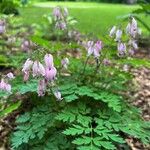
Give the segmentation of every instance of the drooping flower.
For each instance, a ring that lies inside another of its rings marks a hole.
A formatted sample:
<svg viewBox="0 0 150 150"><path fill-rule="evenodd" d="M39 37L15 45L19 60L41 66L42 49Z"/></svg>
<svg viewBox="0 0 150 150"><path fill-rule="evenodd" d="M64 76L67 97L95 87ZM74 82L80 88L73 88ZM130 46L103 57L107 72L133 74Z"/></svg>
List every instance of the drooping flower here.
<svg viewBox="0 0 150 150"><path fill-rule="evenodd" d="M6 33L4 32L6 31L5 22L3 20L0 20L0 34Z"/></svg>
<svg viewBox="0 0 150 150"><path fill-rule="evenodd" d="M46 67L45 70L45 77L47 81L53 81L55 79L57 72L57 71L55 67L51 67L51 68Z"/></svg>
<svg viewBox="0 0 150 150"><path fill-rule="evenodd" d="M43 77L45 74L45 69L43 65L38 61L36 61L33 63L32 72L33 77L42 75Z"/></svg>
<svg viewBox="0 0 150 150"><path fill-rule="evenodd" d="M44 57L45 64L47 68L52 68L54 65L53 60L53 56L50 54L46 54Z"/></svg>
<svg viewBox="0 0 150 150"><path fill-rule="evenodd" d="M128 51L129 55L133 56L135 54L135 50L129 49Z"/></svg>
<svg viewBox="0 0 150 150"><path fill-rule="evenodd" d="M61 64L63 68L67 69L69 64L69 59L68 58L64 58L63 60L62 58Z"/></svg>
<svg viewBox="0 0 150 150"><path fill-rule="evenodd" d="M109 33L109 36L112 37L113 37L116 31L116 26L113 26Z"/></svg>
<svg viewBox="0 0 150 150"><path fill-rule="evenodd" d="M45 94L46 88L46 84L44 78L43 80L39 80L38 87L38 91L37 89L38 95L39 96L44 96Z"/></svg>
<svg viewBox="0 0 150 150"><path fill-rule="evenodd" d="M69 13L68 14L68 10L65 6L64 11L64 16L67 17Z"/></svg>
<svg viewBox="0 0 150 150"><path fill-rule="evenodd" d="M60 20L62 17L60 6L59 8L58 6L54 8L53 11L53 15L55 20Z"/></svg>
<svg viewBox="0 0 150 150"><path fill-rule="evenodd" d="M9 72L6 76L10 79L14 79L15 78L13 73Z"/></svg>
<svg viewBox="0 0 150 150"><path fill-rule="evenodd" d="M24 82L28 81L30 75L29 71L26 71L24 74L23 81L24 79Z"/></svg>
<svg viewBox="0 0 150 150"><path fill-rule="evenodd" d="M63 21L59 21L57 22L56 22L55 26L56 28L61 30L65 30L67 27L66 23Z"/></svg>
<svg viewBox="0 0 150 150"><path fill-rule="evenodd" d="M58 99L57 100L61 101L63 98L61 96L60 90L59 92L58 90L54 92L54 96Z"/></svg>
<svg viewBox="0 0 150 150"><path fill-rule="evenodd" d="M126 44L124 43L118 43L118 55L120 56L124 56L126 53Z"/></svg>
<svg viewBox="0 0 150 150"><path fill-rule="evenodd" d="M115 40L119 42L121 40L122 34L122 30L118 29L116 32L116 36Z"/></svg>
<svg viewBox="0 0 150 150"><path fill-rule="evenodd" d="M4 80L5 79L1 79L0 85L0 89L5 90L6 84Z"/></svg>
<svg viewBox="0 0 150 150"><path fill-rule="evenodd" d="M5 82L4 79L1 79L0 86L0 90L2 90L10 93L11 91L11 85Z"/></svg>
<svg viewBox="0 0 150 150"><path fill-rule="evenodd" d="M94 50L93 45L94 47L94 42L92 41L88 41L85 45L86 50L87 48L88 56L90 56L93 52Z"/></svg>
<svg viewBox="0 0 150 150"><path fill-rule="evenodd" d="M135 38L138 33L139 35L139 30L137 25L137 21L132 17L132 19L128 24L126 28L126 33Z"/></svg>
<svg viewBox="0 0 150 150"><path fill-rule="evenodd" d="M6 91L10 93L11 91L11 85L10 84L6 84L5 89Z"/></svg>
<svg viewBox="0 0 150 150"><path fill-rule="evenodd" d="M103 61L103 64L106 66L110 65L111 61L105 58Z"/></svg>
<svg viewBox="0 0 150 150"><path fill-rule="evenodd" d="M22 71L25 73L29 71L31 68L33 64L33 61L28 58L24 64L23 67Z"/></svg>
<svg viewBox="0 0 150 150"><path fill-rule="evenodd" d="M95 58L96 56L96 58L100 56L100 52L102 48L102 41L97 41L94 46L94 51L93 52Z"/></svg>
<svg viewBox="0 0 150 150"><path fill-rule="evenodd" d="M25 52L28 52L30 49L30 41L26 40L24 40L21 45L21 49Z"/></svg>

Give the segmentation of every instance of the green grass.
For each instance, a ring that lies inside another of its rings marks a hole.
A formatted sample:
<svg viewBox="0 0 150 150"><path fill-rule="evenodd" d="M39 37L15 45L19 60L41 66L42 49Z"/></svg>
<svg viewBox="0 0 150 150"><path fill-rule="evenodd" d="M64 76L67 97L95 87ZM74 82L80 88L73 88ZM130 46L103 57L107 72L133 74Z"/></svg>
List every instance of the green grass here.
<svg viewBox="0 0 150 150"><path fill-rule="evenodd" d="M81 32L86 33L91 33L94 35L98 36L106 34L113 24L121 23L123 21L118 17L120 16L128 14L132 11L139 7L137 6L133 6L118 4L89 3L78 2L72 3L74 2L44 2L42 3L37 3L35 4L31 7L21 8L20 11L22 17L24 22L27 24L36 23L41 23L44 14L51 13L52 7L54 7L58 5L63 6L65 6L69 8L70 15L76 18L78 21L77 27ZM150 22L150 17L148 18L147 16L147 19L144 15L140 15L146 23ZM147 33L146 29L144 32Z"/></svg>

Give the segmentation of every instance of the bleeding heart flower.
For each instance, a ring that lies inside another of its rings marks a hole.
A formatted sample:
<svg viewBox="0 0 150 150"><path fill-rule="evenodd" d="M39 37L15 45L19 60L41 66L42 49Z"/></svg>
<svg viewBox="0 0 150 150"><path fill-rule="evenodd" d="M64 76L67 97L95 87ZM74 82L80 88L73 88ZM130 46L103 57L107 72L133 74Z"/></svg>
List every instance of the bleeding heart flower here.
<svg viewBox="0 0 150 150"><path fill-rule="evenodd" d="M46 84L44 78L43 80L39 80L38 86L38 90L37 93L38 91L38 96L44 96L45 94L46 88Z"/></svg>
<svg viewBox="0 0 150 150"><path fill-rule="evenodd" d="M68 58L64 58L63 60L62 58L61 64L63 68L67 69L69 64L69 59Z"/></svg>
<svg viewBox="0 0 150 150"><path fill-rule="evenodd" d="M124 56L126 53L126 47L125 43L118 43L118 52L119 56Z"/></svg>
<svg viewBox="0 0 150 150"><path fill-rule="evenodd" d="M119 42L121 40L122 34L122 30L118 29L116 32L116 36L115 40Z"/></svg>
<svg viewBox="0 0 150 150"><path fill-rule="evenodd" d="M5 22L3 20L0 20L0 34L6 33L4 32L6 31Z"/></svg>
<svg viewBox="0 0 150 150"><path fill-rule="evenodd" d="M51 81L55 79L57 72L56 68L54 67L50 68L46 68L45 71L45 76L46 80Z"/></svg>
<svg viewBox="0 0 150 150"><path fill-rule="evenodd" d="M53 61L53 56L50 54L46 54L44 57L45 64L47 68L52 68L54 66Z"/></svg>
<svg viewBox="0 0 150 150"><path fill-rule="evenodd" d="M61 9L60 7L55 7L53 10L53 15L55 20L60 20L62 18Z"/></svg>
<svg viewBox="0 0 150 150"><path fill-rule="evenodd" d="M94 46L94 57L99 57L100 56L100 52L102 48L102 42L101 41L97 41Z"/></svg>
<svg viewBox="0 0 150 150"><path fill-rule="evenodd" d="M60 90L59 92L58 90L54 92L54 96L58 99L57 100L61 101L63 98L61 96Z"/></svg>
<svg viewBox="0 0 150 150"><path fill-rule="evenodd" d="M12 74L11 72L6 75L9 79L14 79L15 78L13 74L13 72Z"/></svg>
<svg viewBox="0 0 150 150"><path fill-rule="evenodd" d="M110 31L109 36L112 37L113 37L114 33L115 35L116 29L116 25L115 27L114 25Z"/></svg>
<svg viewBox="0 0 150 150"><path fill-rule="evenodd" d="M38 61L36 61L33 63L32 72L33 77L42 75L43 77L45 74L45 69L42 64Z"/></svg>
<svg viewBox="0 0 150 150"><path fill-rule="evenodd" d="M28 72L31 68L33 63L33 61L32 61L28 58L23 66L22 72L23 71L24 73Z"/></svg>

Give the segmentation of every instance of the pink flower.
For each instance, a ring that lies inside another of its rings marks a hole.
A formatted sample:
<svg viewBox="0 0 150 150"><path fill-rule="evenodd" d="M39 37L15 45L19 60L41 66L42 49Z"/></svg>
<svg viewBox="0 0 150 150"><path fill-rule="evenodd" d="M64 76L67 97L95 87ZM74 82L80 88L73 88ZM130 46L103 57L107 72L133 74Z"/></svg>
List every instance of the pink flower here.
<svg viewBox="0 0 150 150"><path fill-rule="evenodd" d="M5 28L5 22L2 20L0 20L0 34L6 33L5 32L6 29Z"/></svg>
<svg viewBox="0 0 150 150"><path fill-rule="evenodd" d="M59 101L63 99L61 96L61 94L58 90L54 92L54 96L58 99L56 100L60 100Z"/></svg>
<svg viewBox="0 0 150 150"><path fill-rule="evenodd" d="M116 32L116 36L115 40L118 41L120 41L122 36L122 30L118 29Z"/></svg>
<svg viewBox="0 0 150 150"><path fill-rule="evenodd" d="M118 52L119 56L122 56L126 54L126 47L125 43L118 43Z"/></svg>
<svg viewBox="0 0 150 150"><path fill-rule="evenodd" d="M111 61L105 58L103 61L103 64L107 66L110 65Z"/></svg>
<svg viewBox="0 0 150 150"><path fill-rule="evenodd" d="M6 75L9 79L14 79L15 78L13 74L13 72L12 74L11 72Z"/></svg>
<svg viewBox="0 0 150 150"><path fill-rule="evenodd" d="M49 81L51 81L55 79L57 72L56 68L54 67L50 68L46 68L45 71L45 78Z"/></svg>
<svg viewBox="0 0 150 150"><path fill-rule="evenodd" d="M54 66L53 61L53 56L50 54L46 54L44 57L45 64L47 68L52 68Z"/></svg>
<svg viewBox="0 0 150 150"><path fill-rule="evenodd" d="M0 89L5 90L6 84L4 80L5 79L1 79L0 85Z"/></svg>
<svg viewBox="0 0 150 150"><path fill-rule="evenodd" d="M90 56L93 52L94 50L93 45L94 47L94 42L92 41L88 41L86 45L85 45L88 52L88 56Z"/></svg>
<svg viewBox="0 0 150 150"><path fill-rule="evenodd" d="M56 22L55 26L56 28L61 30L65 30L67 27L66 23L63 21L59 21L57 22Z"/></svg>
<svg viewBox="0 0 150 150"><path fill-rule="evenodd" d="M33 63L33 61L32 61L28 58L23 66L22 72L23 71L24 73L28 72L31 68Z"/></svg>
<svg viewBox="0 0 150 150"><path fill-rule="evenodd" d="M38 96L44 96L45 94L46 89L46 85L45 80L39 80L38 87L38 89L37 93L38 91Z"/></svg>
<svg viewBox="0 0 150 150"><path fill-rule="evenodd" d="M28 81L29 77L30 76L29 71L26 71L24 74L24 78L23 79L25 82Z"/></svg>
<svg viewBox="0 0 150 150"><path fill-rule="evenodd" d="M112 37L113 37L114 33L115 35L116 29L116 25L115 27L114 25L110 31L109 36Z"/></svg>
<svg viewBox="0 0 150 150"><path fill-rule="evenodd" d="M138 33L139 35L139 30L137 25L137 21L132 17L132 18L131 22L129 22L126 28L126 33L131 35L131 36L135 38Z"/></svg>
<svg viewBox="0 0 150 150"><path fill-rule="evenodd" d="M1 79L0 85L0 89L6 91L7 92L11 92L11 85L5 82L4 79Z"/></svg>
<svg viewBox="0 0 150 150"><path fill-rule="evenodd" d="M63 58L65 59L62 59L61 63L62 67L64 67L66 70L68 68L69 60L68 58Z"/></svg>
<svg viewBox="0 0 150 150"><path fill-rule="evenodd" d="M11 91L11 85L10 84L6 84L5 89L6 91L10 93Z"/></svg>
<svg viewBox="0 0 150 150"><path fill-rule="evenodd" d="M21 47L23 51L28 52L30 49L30 41L26 40L24 40L21 45Z"/></svg>
<svg viewBox="0 0 150 150"><path fill-rule="evenodd" d="M44 76L45 74L45 69L42 64L38 61L36 61L33 63L32 72L33 77L41 75Z"/></svg>
<svg viewBox="0 0 150 150"><path fill-rule="evenodd" d="M94 51L94 56L97 57L101 56L100 55L100 52L102 48L102 42L101 41L97 41L94 46L94 50L93 53Z"/></svg>
<svg viewBox="0 0 150 150"><path fill-rule="evenodd" d="M131 49L128 51L129 55L133 56L135 53L135 51Z"/></svg>
<svg viewBox="0 0 150 150"><path fill-rule="evenodd" d="M55 20L60 20L62 17L61 11L60 7L55 7L53 10L53 15Z"/></svg>

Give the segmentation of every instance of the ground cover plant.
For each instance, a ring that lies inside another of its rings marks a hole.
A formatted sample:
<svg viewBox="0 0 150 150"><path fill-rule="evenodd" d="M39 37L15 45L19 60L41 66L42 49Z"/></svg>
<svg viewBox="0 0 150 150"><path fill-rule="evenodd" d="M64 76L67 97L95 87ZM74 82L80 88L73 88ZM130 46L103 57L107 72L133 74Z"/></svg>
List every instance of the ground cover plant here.
<svg viewBox="0 0 150 150"><path fill-rule="evenodd" d="M10 115L14 110L19 111L15 117L14 127L9 136L9 145L12 149L55 150L76 150L74 149L85 150L114 149L128 149L126 138L129 136L139 140L147 146L150 140L149 122L142 119L140 115L140 111L135 107L128 103L129 97L124 93L131 88L132 75L128 70L127 62L132 63L132 66L136 65L136 59L132 58L138 50L138 40L141 35L141 31L134 17L130 16L127 24L119 25L114 25L109 31L107 37L108 43L103 42L101 39L91 36L83 36L79 39L72 39L68 41L63 40L60 46L61 51L55 50L56 46L50 44L47 38L40 34L37 30L35 31L30 30L29 34L22 33L23 37L17 36L11 32L10 34L18 38L18 45L10 45L11 49L18 47L10 61L17 60L12 65L14 69L9 68L1 74L0 88L1 110L0 116L4 118ZM56 39L56 43L60 43L60 31L62 37L67 35L75 30L68 26L64 13L68 13L67 8L55 7L52 16L52 23L47 26L52 26L50 34L55 33ZM0 35L2 43L6 43L7 39L2 38L8 35L9 27L9 22L5 18L0 21ZM145 61L140 61L138 65L144 65ZM8 45L4 44L4 48L8 51ZM15 34L18 29L14 29ZM21 56L21 59L17 59Z"/></svg>

